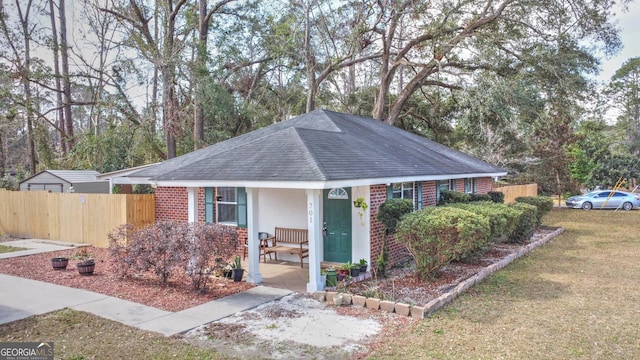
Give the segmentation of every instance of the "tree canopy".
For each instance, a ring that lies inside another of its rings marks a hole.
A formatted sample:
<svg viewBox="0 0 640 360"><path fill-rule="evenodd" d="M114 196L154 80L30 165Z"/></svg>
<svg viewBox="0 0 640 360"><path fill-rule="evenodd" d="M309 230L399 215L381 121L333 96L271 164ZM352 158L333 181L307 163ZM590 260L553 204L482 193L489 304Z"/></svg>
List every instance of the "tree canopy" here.
<svg viewBox="0 0 640 360"><path fill-rule="evenodd" d="M230 0L84 0L75 3L62 0L0 0L0 101L0 176L10 171L29 175L43 168L93 169L107 171L168 159L320 107L375 118L464 151L509 170L515 179L538 181L547 192L565 192L584 182L599 165L589 158L591 150L582 122L603 120L586 105L598 98L591 75L597 73L602 57L616 53L621 46L614 20L614 0L483 0L479 1L345 0L240 1ZM632 58L616 73L605 95L620 110L619 131L625 131L624 151L637 155L640 150L640 101L638 97L639 58Z"/></svg>

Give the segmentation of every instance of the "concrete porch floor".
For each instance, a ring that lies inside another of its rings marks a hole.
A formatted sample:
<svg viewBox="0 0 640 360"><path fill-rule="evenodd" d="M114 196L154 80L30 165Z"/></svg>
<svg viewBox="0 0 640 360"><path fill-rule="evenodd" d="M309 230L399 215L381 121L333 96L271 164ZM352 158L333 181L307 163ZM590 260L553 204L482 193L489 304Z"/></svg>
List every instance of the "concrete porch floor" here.
<svg viewBox="0 0 640 360"><path fill-rule="evenodd" d="M304 263L304 268L300 268L300 262L291 262L279 260L267 260L267 263L260 261L260 272L262 276L262 285L278 288L286 289L304 293L307 291L308 273L309 271L308 264ZM248 263L244 263L243 267L248 269Z"/></svg>

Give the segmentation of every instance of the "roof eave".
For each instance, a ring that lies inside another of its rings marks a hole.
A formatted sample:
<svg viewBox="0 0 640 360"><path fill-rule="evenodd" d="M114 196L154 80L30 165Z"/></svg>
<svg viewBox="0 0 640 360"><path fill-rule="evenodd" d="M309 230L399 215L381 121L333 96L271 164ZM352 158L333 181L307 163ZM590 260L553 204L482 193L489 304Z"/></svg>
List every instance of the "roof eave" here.
<svg viewBox="0 0 640 360"><path fill-rule="evenodd" d="M496 172L494 173L455 174L428 176L412 176L360 179L353 179L322 181L302 181L270 180L272 181L256 180L186 180L156 181L148 180L153 186L162 187L235 187L258 188L300 189L327 189L339 187L346 187L365 186L406 182L423 181L430 181L456 179L487 177L495 178L507 175L507 172Z"/></svg>

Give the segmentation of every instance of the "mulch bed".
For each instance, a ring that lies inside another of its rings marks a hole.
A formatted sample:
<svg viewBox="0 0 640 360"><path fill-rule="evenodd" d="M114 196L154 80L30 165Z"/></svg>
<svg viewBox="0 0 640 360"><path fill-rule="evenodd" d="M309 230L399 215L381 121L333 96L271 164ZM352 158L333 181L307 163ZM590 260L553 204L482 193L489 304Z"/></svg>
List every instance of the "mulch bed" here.
<svg viewBox="0 0 640 360"><path fill-rule="evenodd" d="M238 293L254 286L245 282L234 282L230 279L211 276L207 292L196 292L191 288L189 280L177 278L163 284L152 274L143 274L133 277L121 278L117 272L110 259L108 250L91 247L87 250L96 263L94 274L90 276L83 276L78 273L76 266L81 260L72 258L79 250L73 249L5 259L0 260L0 273L23 277L70 287L84 289L173 312L184 310L213 300ZM51 263L51 257L69 257L68 267L64 270L53 270Z"/></svg>

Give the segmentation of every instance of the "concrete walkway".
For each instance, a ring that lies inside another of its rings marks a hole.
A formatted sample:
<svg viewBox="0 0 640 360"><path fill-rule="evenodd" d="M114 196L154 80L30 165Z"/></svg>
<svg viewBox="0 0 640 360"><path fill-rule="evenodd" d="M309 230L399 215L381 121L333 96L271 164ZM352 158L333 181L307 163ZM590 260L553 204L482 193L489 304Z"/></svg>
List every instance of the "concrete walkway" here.
<svg viewBox="0 0 640 360"><path fill-rule="evenodd" d="M0 324L6 323L66 308L87 312L134 327L168 336L185 332L201 325L209 323L281 298L292 293L292 291L264 286L258 286L243 292L216 300L175 313L117 298L85 290L67 287L39 281L2 274L0 276ZM0 254L2 258L28 255L39 252L60 250L63 245L21 239L21 245L11 242L4 242L3 245L19 246L31 249L10 253ZM64 245L67 250L70 245Z"/></svg>

